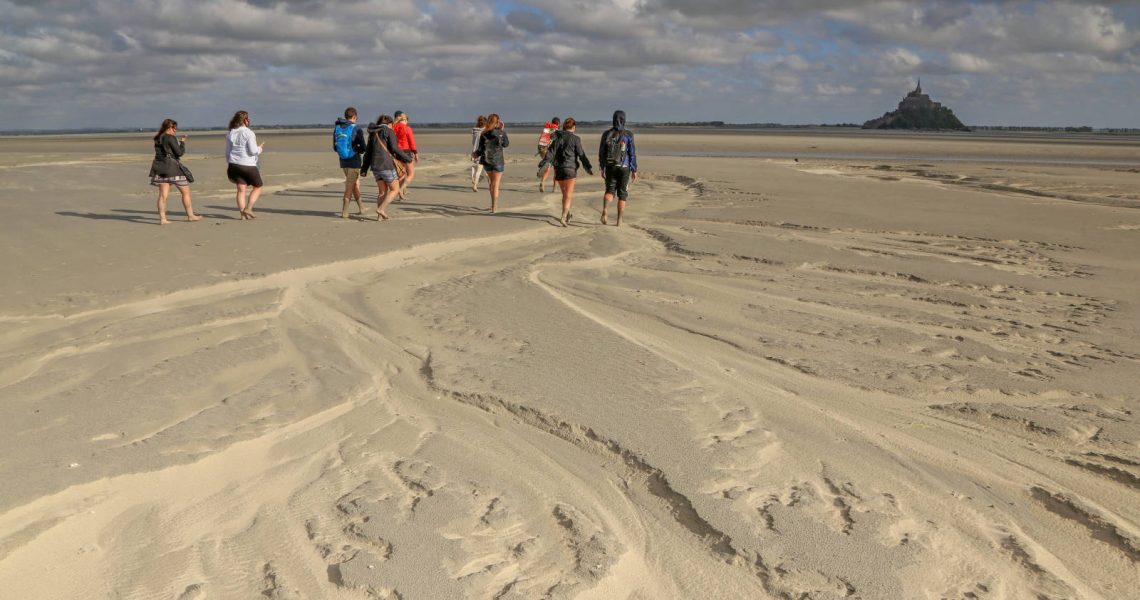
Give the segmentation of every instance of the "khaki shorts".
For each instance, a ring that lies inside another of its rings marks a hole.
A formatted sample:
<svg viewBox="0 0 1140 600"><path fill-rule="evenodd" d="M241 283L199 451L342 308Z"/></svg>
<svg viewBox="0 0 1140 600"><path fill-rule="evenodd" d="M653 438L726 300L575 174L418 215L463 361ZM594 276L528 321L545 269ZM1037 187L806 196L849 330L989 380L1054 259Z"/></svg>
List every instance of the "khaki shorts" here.
<svg viewBox="0 0 1140 600"><path fill-rule="evenodd" d="M359 180L360 174L360 168L342 168L345 176L346 184L352 184Z"/></svg>

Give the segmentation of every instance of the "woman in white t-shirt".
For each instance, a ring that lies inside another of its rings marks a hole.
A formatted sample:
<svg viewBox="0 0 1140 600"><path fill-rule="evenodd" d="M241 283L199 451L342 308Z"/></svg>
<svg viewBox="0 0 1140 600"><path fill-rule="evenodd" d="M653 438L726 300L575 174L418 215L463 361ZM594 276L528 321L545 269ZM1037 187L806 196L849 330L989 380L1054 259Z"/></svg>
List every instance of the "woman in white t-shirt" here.
<svg viewBox="0 0 1140 600"><path fill-rule="evenodd" d="M243 220L257 218L252 210L262 191L263 183L258 166L258 158L263 149L264 143L258 145L254 132L249 128L250 120L247 111L237 111L230 122L226 143L226 153L228 165L227 172L228 179L236 185L236 202ZM248 200L246 202L246 192L248 187L252 187Z"/></svg>

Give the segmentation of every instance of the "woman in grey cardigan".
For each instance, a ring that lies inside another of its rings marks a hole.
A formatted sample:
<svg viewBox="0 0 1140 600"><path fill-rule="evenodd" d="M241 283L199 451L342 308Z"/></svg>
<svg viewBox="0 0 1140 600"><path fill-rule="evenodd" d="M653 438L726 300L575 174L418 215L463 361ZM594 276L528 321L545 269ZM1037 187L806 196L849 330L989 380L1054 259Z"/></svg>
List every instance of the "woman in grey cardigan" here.
<svg viewBox="0 0 1140 600"><path fill-rule="evenodd" d="M157 209L161 225L166 225L170 222L166 216L166 206L171 185L176 186L180 192L188 221L198 221L201 217L194 213L191 201L190 182L181 167L180 158L184 153L187 136L183 135L180 139L176 139L177 122L167 117L162 123L154 138L155 155L150 171L151 185L158 187Z"/></svg>

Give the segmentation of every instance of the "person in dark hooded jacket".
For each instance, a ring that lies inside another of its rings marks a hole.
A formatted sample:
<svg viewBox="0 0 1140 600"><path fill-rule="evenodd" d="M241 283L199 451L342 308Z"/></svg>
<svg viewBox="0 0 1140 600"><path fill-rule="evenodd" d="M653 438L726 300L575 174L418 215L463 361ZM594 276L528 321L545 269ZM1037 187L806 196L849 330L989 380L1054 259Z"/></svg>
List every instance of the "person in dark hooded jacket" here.
<svg viewBox="0 0 1140 600"><path fill-rule="evenodd" d="M411 153L400 148L395 131L391 127L393 120L389 115L380 115L376 122L368 125L369 136L360 175L365 176L370 169L373 173L378 187L377 221L390 219L385 210L399 193L399 179L395 159L408 163L414 159Z"/></svg>
<svg viewBox="0 0 1140 600"><path fill-rule="evenodd" d="M601 216L601 224L608 224L607 213L608 205L616 195L618 199L618 209L617 226L621 225L628 197L629 184L638 178L638 170L633 133L625 129L626 116L623 110L616 110L613 115L613 127L602 134L599 155L599 162L605 182L605 191Z"/></svg>
<svg viewBox="0 0 1140 600"><path fill-rule="evenodd" d="M562 193L562 214L560 220L561 226L566 227L571 216L571 208L579 163L592 175L593 169L584 150L580 139L576 134L576 120L569 116L566 120L560 133L551 144L539 165L539 171L544 172L548 165L553 166L554 174L554 179L561 189Z"/></svg>

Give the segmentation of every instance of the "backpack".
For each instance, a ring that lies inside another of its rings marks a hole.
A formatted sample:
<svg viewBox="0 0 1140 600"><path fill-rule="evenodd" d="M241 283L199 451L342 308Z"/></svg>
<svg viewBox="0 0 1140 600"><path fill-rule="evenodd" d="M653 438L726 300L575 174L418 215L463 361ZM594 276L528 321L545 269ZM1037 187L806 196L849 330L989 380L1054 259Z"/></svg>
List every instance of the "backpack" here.
<svg viewBox="0 0 1140 600"><path fill-rule="evenodd" d="M619 166L626 162L628 155L628 151L625 133L625 130L618 130L612 129L608 132L605 144L605 162L606 166Z"/></svg>
<svg viewBox="0 0 1140 600"><path fill-rule="evenodd" d="M343 159L352 159L357 153L353 147L353 139L355 131L355 124L350 123L346 126L338 126L334 128L333 137L334 135L334 146L339 157Z"/></svg>

